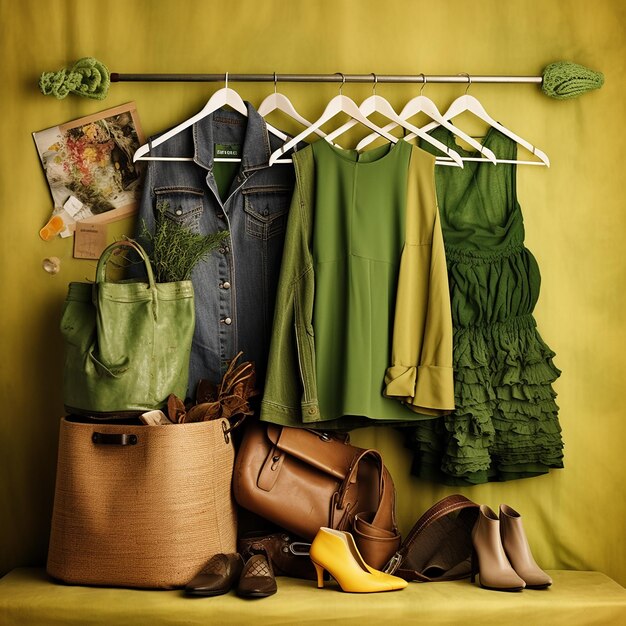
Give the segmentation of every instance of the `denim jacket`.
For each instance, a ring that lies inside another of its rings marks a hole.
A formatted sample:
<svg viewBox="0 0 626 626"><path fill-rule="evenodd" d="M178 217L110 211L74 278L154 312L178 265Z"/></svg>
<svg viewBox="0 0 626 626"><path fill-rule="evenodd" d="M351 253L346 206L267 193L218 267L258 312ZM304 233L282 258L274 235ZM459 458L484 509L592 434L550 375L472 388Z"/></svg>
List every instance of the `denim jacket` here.
<svg viewBox="0 0 626 626"><path fill-rule="evenodd" d="M293 166L287 165L268 166L269 155L282 144L280 140L268 134L264 119L247 102L248 118L232 110L222 109L211 114L151 150L151 156L193 156L193 161L148 161L138 223L139 236L143 227L153 232L157 203L164 203L167 217L203 234L229 229L230 235L220 247L196 266L191 277L195 292L196 322L190 361L188 394L194 396L198 380L204 378L216 383L222 378L227 363L239 350L243 351L243 359L255 362L259 389L263 385L274 307L275 295L283 246L285 226L294 184ZM222 199L217 183L229 179L218 171L226 163L214 163L214 156L234 150L239 152L242 160L229 188L222 185Z"/></svg>

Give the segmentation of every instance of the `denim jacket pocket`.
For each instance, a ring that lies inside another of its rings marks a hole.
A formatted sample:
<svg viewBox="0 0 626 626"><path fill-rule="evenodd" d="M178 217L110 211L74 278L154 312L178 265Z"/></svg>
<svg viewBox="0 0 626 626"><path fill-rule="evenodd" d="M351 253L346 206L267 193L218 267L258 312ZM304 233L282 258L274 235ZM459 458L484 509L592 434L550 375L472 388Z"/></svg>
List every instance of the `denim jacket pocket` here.
<svg viewBox="0 0 626 626"><path fill-rule="evenodd" d="M157 207L164 207L164 215L169 219L198 233L200 218L204 210L203 205L203 198L204 194L202 190L189 187L160 187L153 190L157 200Z"/></svg>
<svg viewBox="0 0 626 626"><path fill-rule="evenodd" d="M284 233L293 189L286 187L273 185L263 187L259 186L242 190L244 198L244 205L246 228L246 232L249 236L259 239L267 240Z"/></svg>

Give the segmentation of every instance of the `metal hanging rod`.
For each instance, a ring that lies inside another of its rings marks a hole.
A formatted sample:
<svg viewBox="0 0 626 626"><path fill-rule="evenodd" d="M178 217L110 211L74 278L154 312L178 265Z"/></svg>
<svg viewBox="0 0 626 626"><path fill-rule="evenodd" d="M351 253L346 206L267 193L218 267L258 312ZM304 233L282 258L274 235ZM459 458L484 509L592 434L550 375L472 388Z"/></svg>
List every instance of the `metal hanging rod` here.
<svg viewBox="0 0 626 626"><path fill-rule="evenodd" d="M523 83L542 84L543 76L469 75L465 73L458 75L376 75L376 82L381 83L461 83L467 84L484 83ZM234 82L266 82L331 83L372 83L374 79L374 74L273 74L234 74L228 73L228 80ZM224 82L227 74L133 74L111 73L110 78L111 82Z"/></svg>

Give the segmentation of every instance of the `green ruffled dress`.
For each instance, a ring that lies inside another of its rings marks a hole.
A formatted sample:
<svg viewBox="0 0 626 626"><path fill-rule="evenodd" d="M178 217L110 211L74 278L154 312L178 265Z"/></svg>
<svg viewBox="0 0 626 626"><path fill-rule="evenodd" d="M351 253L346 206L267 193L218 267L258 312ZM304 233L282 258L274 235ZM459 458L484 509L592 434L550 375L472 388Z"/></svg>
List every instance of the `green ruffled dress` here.
<svg viewBox="0 0 626 626"><path fill-rule="evenodd" d="M553 383L561 373L552 362L554 353L541 338L532 314L539 295L540 274L536 260L524 244L524 228L521 210L516 197L516 165L466 162L464 168L436 167L437 195L445 245L454 332L453 349L456 410L448 416L422 422L407 431L407 445L414 450L413 474L452 485L467 485L535 476L563 466L563 446ZM483 141L501 159L516 159L517 144L492 127ZM477 156L459 148L448 129L440 127L431 132L433 136L466 156Z"/></svg>

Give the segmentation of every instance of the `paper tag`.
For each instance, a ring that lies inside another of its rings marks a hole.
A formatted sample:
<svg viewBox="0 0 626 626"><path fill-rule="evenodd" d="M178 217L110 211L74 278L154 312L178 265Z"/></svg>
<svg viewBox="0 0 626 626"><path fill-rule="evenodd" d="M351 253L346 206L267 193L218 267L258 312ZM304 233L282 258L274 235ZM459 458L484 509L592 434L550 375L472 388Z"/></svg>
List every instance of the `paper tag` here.
<svg viewBox="0 0 626 626"><path fill-rule="evenodd" d="M214 144L214 157L241 158L242 148L242 144Z"/></svg>
<svg viewBox="0 0 626 626"><path fill-rule="evenodd" d="M83 207L83 203L74 196L69 196L68 200L64 203L63 207L70 216L74 218L77 214Z"/></svg>
<svg viewBox="0 0 626 626"><path fill-rule="evenodd" d="M98 259L103 251L106 247L107 229L107 225L99 223L89 223L77 222L74 234L74 258L85 259Z"/></svg>

